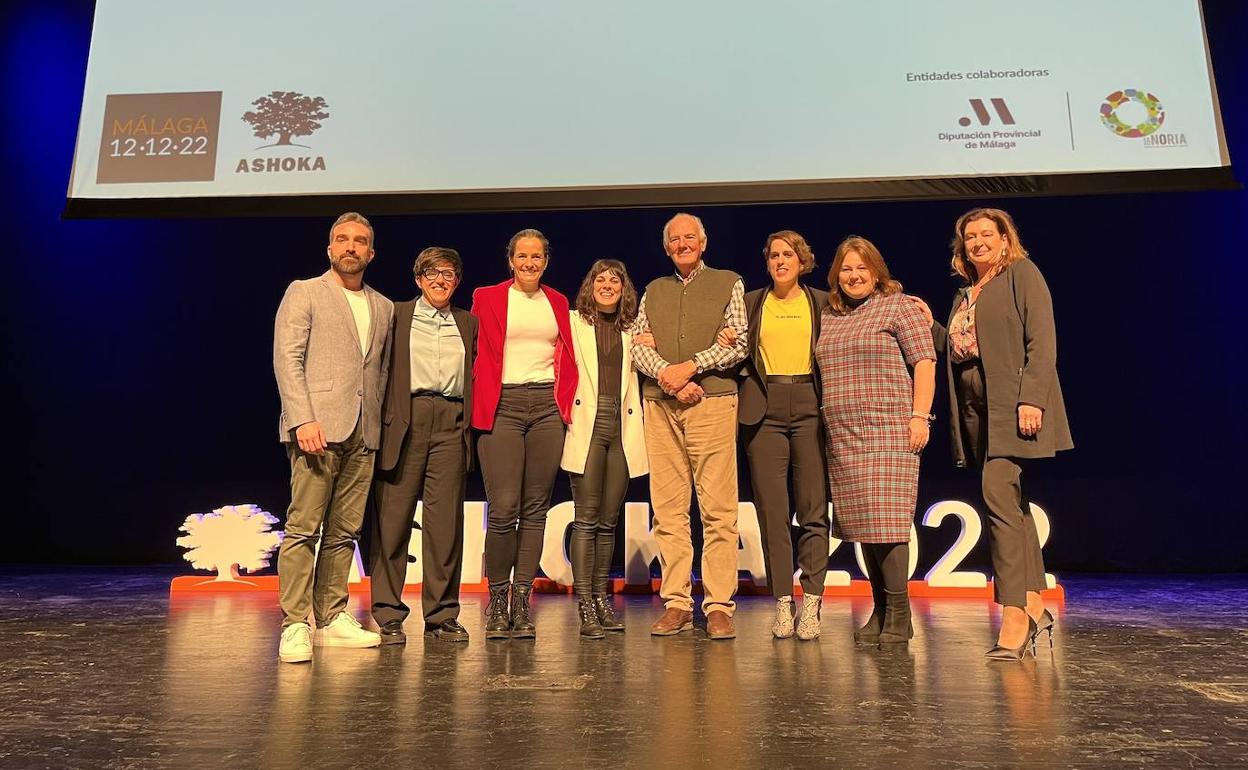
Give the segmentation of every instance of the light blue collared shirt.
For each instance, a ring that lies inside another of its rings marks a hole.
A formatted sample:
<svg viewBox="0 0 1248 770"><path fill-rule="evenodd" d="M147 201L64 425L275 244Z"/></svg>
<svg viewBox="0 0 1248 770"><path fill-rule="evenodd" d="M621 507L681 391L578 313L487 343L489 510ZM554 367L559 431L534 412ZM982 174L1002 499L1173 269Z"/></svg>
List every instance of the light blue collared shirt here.
<svg viewBox="0 0 1248 770"><path fill-rule="evenodd" d="M439 311L432 307L422 296L415 303L410 332L410 368L412 392L421 391L430 391L454 398L462 398L464 392L463 371L465 356L465 347L457 325L450 310Z"/></svg>

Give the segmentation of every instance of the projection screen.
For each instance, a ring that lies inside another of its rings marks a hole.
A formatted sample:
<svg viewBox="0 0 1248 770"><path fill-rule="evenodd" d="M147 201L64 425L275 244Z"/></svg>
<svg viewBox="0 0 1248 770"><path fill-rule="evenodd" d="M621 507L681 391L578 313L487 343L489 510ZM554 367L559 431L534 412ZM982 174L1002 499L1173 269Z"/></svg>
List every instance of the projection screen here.
<svg viewBox="0 0 1248 770"><path fill-rule="evenodd" d="M1198 0L974 0L843 2L831 0L639 0L614 4L567 0L378 0L346 4L324 0L221 0L208 6L140 0L98 0L67 208L69 216L322 212L350 200L378 213L968 196L1234 187Z"/></svg>

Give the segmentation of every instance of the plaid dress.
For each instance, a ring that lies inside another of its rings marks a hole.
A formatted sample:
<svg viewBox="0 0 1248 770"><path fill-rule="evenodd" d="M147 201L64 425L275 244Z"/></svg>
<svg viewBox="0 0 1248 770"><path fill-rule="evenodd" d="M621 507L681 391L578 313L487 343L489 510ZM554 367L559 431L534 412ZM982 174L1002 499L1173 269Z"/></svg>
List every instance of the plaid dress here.
<svg viewBox="0 0 1248 770"><path fill-rule="evenodd" d="M822 413L826 428L826 444L833 511L833 536L851 542L884 543L908 541L915 510L920 456L908 450L908 425L913 406L912 366L919 360L936 358L929 325L907 297L900 293L891 295L874 295L846 315L835 315L830 308L823 312L815 356L822 380Z"/></svg>

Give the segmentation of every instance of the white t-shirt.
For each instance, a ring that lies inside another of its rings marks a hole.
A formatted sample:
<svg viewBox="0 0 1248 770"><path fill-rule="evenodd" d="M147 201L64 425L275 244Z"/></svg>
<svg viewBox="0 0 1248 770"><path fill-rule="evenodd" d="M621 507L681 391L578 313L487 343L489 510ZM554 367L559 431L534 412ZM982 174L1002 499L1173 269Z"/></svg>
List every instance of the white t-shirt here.
<svg viewBox="0 0 1248 770"><path fill-rule="evenodd" d="M355 323L359 340L361 352L367 355L369 344L371 325L371 317L365 290L354 291L342 288L350 307Z"/></svg>
<svg viewBox="0 0 1248 770"><path fill-rule="evenodd" d="M558 338L558 329L552 308L544 292L540 289L531 293L522 292L514 283L509 290L508 301L506 335L504 347L502 380L503 384L519 384L554 381L554 349Z"/></svg>

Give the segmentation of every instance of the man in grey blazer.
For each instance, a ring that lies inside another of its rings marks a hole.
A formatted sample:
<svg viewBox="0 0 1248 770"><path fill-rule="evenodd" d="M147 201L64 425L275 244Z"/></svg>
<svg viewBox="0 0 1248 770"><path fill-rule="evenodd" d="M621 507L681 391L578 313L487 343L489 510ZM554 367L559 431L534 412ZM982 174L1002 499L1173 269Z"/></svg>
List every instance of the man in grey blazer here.
<svg viewBox="0 0 1248 770"><path fill-rule="evenodd" d="M422 564L421 604L426 633L443 640L466 642L469 634L458 621L463 542L465 479L472 460L470 420L472 404L472 368L476 349L477 319L465 310L451 305L451 298L463 275L463 264L455 249L429 246L418 255L413 268L419 297L396 305L389 374L383 408L380 458L374 490L377 504L373 521L371 566L372 614L380 629L382 644L405 643L403 624L410 612L402 597L408 565L408 553L417 501L423 501L421 558Z"/></svg>
<svg viewBox="0 0 1248 770"><path fill-rule="evenodd" d="M381 643L378 634L365 630L347 611L349 570L360 533L380 435L380 407L384 390L393 314L393 303L363 283L363 273L374 256L374 229L362 215L349 211L332 225L327 250L331 268L318 278L294 281L288 288L277 311L274 336L274 369L282 404L278 437L286 445L291 467L291 501L278 558L280 603L284 616L278 659L288 663L310 661L313 643L326 646L371 647ZM318 629L313 636L307 621L311 613Z"/></svg>

